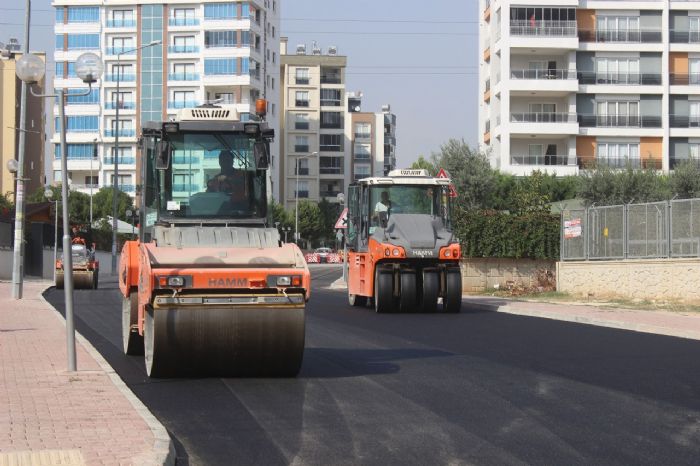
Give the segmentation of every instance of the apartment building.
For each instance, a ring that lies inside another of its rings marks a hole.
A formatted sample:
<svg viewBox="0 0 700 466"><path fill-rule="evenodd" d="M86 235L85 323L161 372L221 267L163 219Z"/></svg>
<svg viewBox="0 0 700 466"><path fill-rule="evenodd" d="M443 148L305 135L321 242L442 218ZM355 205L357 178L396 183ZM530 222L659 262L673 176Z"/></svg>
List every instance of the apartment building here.
<svg viewBox="0 0 700 466"><path fill-rule="evenodd" d="M479 146L489 154L493 166L517 175L526 175L537 169L564 175L576 173L582 167L601 165L672 170L679 162L700 156L700 2L669 0L572 0L542 1L480 0L480 85Z"/></svg>
<svg viewBox="0 0 700 466"><path fill-rule="evenodd" d="M12 38L7 44L0 43L0 195L15 192L15 175L7 171L7 162L12 159L18 159L20 116L21 82L16 76L16 61L23 55L19 52L20 44ZM25 143L24 176L26 180L24 185L26 193L32 193L43 186L45 181L44 168L44 143L45 139L44 98L35 97L27 91L26 135ZM36 93L42 93L44 89L43 81L32 86ZM45 53L32 52L41 58L45 60Z"/></svg>
<svg viewBox="0 0 700 466"><path fill-rule="evenodd" d="M75 75L75 59L87 50L99 54L104 62L105 73L88 96L67 97L67 154L72 188L86 192L113 184L115 157L119 165L119 188L134 196L139 182L137 139L142 122L173 119L179 110L209 103L235 109L244 121L254 113L255 99L262 97L269 101L268 119L275 130L279 119L279 30L280 0L189 1L185 0L57 0L52 4L56 9L55 88L84 90L86 86ZM275 143L272 147L271 194L278 197L280 188L272 181L278 178L279 147ZM216 154L204 153L196 162L205 174L219 169ZM175 155L174 164L182 163L182 189L187 189L188 166L197 156ZM54 180L60 179L60 149L56 133L53 160ZM98 160L93 160L93 142L98 145ZM161 40L160 45L147 45Z"/></svg>
<svg viewBox="0 0 700 466"><path fill-rule="evenodd" d="M384 105L381 112L376 113L359 111L361 104L361 98L356 95L349 95L348 102L348 110L351 123L347 129L347 139L351 142L352 165L352 181L371 176L384 176L396 166L396 116L391 112L390 105Z"/></svg>
<svg viewBox="0 0 700 466"><path fill-rule="evenodd" d="M318 202L323 198L335 203L338 194L346 192L351 168L350 147L346 139L347 112L345 108L346 97L345 76L347 57L338 55L336 47L330 47L325 51L314 45L310 51L305 45L299 45L292 51L288 51L288 40L282 37L281 48L281 84L282 88L280 120L281 169L282 204L289 209L294 207L297 191L299 199L306 199Z"/></svg>

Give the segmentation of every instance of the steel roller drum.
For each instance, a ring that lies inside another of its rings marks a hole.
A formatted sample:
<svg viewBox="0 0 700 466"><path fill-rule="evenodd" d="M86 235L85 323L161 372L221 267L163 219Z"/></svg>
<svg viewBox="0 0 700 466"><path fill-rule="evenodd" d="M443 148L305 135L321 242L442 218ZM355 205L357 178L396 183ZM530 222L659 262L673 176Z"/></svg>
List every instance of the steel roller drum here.
<svg viewBox="0 0 700 466"><path fill-rule="evenodd" d="M94 272L80 271L73 271L73 279L74 289L90 289L94 288Z"/></svg>
<svg viewBox="0 0 700 466"><path fill-rule="evenodd" d="M192 376L247 377L295 377L300 369L304 352L305 327L304 304L278 307L172 306L149 308L146 317L144 336L147 372L150 377Z"/></svg>
<svg viewBox="0 0 700 466"><path fill-rule="evenodd" d="M57 289L63 289L64 285L64 274L63 270L57 270L56 273L56 281L55 285Z"/></svg>

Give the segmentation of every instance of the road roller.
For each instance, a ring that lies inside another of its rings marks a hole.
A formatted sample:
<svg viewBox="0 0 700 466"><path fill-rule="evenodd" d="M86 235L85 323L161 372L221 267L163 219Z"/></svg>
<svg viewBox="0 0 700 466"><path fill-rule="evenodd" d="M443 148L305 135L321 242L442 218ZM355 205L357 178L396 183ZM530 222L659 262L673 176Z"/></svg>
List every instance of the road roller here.
<svg viewBox="0 0 700 466"><path fill-rule="evenodd" d="M387 176L363 178L349 186L348 223L347 240L348 258L346 262L348 282L348 302L355 307L372 304L378 313L391 312L458 313L461 309L462 281L459 263L461 250L452 225L452 202L455 192L449 178L431 177L426 170L400 169L391 171Z"/></svg>
<svg viewBox="0 0 700 466"><path fill-rule="evenodd" d="M99 263L96 259L93 251L89 250L82 238L74 238L71 245L72 263L72 272L74 289L97 289L99 278ZM56 288L63 289L64 285L64 277L63 256L55 263Z"/></svg>
<svg viewBox="0 0 700 466"><path fill-rule="evenodd" d="M222 377L295 377L300 370L305 343L305 306L310 296L310 274L302 253L296 245L282 243L278 231L267 217L269 148L275 133L264 120L267 102L261 100L256 103L256 114L242 122L234 108L209 105L183 110L171 121L143 123L139 145L141 180L138 239L124 243L119 264L119 286L122 297L122 331L124 352L129 355L143 355L149 377L213 376Z"/></svg>

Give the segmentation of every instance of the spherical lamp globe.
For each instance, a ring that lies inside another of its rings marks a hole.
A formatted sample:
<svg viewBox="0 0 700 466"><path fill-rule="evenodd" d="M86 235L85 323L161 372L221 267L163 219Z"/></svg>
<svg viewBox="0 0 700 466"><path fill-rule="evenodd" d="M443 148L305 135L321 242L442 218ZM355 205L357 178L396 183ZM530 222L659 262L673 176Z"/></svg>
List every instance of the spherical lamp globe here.
<svg viewBox="0 0 700 466"><path fill-rule="evenodd" d="M103 63L99 56L93 53L89 52L81 55L76 60L75 65L76 75L86 83L94 83L99 79L103 71Z"/></svg>
<svg viewBox="0 0 700 466"><path fill-rule="evenodd" d="M16 74L19 79L26 83L30 84L39 82L45 76L45 64L43 60L37 56L32 54L26 54L17 60L16 65Z"/></svg>

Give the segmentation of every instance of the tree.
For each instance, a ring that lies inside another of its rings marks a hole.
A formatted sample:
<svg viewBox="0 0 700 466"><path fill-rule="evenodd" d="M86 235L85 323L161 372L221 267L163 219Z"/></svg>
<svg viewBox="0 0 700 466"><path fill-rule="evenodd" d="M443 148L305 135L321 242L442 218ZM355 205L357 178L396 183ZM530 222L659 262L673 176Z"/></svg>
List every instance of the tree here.
<svg viewBox="0 0 700 466"><path fill-rule="evenodd" d="M410 167L412 169L424 169L428 171L431 176L435 176L438 171L434 164L427 160L421 155Z"/></svg>
<svg viewBox="0 0 700 466"><path fill-rule="evenodd" d="M110 217L113 215L113 187L102 187L97 193L93 195L93 219L100 219ZM120 191L118 195L118 202L117 217L122 220L126 221L126 210L133 208L133 202L132 197L122 191Z"/></svg>
<svg viewBox="0 0 700 466"><path fill-rule="evenodd" d="M661 201L669 198L670 191L668 177L660 174L655 170L640 170L629 167L622 170L605 167L598 167L597 169L584 171L580 174L579 197L583 198L589 205L594 203L598 205L616 205L634 202L640 203Z"/></svg>
<svg viewBox="0 0 700 466"><path fill-rule="evenodd" d="M321 214L319 207L316 203L304 200L299 202L298 212L299 226L299 231L300 237L308 241L315 242L319 239L322 231Z"/></svg>
<svg viewBox="0 0 700 466"><path fill-rule="evenodd" d="M456 189L459 194L459 202L463 208L470 210L490 207L497 187L497 171L492 169L487 158L484 154L470 148L464 140L450 139L447 143L441 146L440 152L432 154L432 164L437 167L443 168L449 172Z"/></svg>
<svg viewBox="0 0 700 466"><path fill-rule="evenodd" d="M0 195L0 215L8 215L14 208L14 203L10 200L13 193L8 191L5 195Z"/></svg>
<svg viewBox="0 0 700 466"><path fill-rule="evenodd" d="M700 197L700 167L696 161L692 160L688 160L676 166L670 177L670 186L672 194L676 195L682 199L695 198Z"/></svg>
<svg viewBox="0 0 700 466"><path fill-rule="evenodd" d="M294 221L293 218L288 211L285 210L282 204L272 201L268 206L268 217L270 220L270 224L273 225L278 224L278 227L281 228L288 227L293 228Z"/></svg>
<svg viewBox="0 0 700 466"><path fill-rule="evenodd" d="M332 244L335 240L335 229L334 227L338 217L340 214L340 210L338 204L331 203L324 198L318 204L321 227L318 238L324 240L324 244Z"/></svg>
<svg viewBox="0 0 700 466"><path fill-rule="evenodd" d="M71 225L82 225L89 224L90 200L90 196L86 194L76 191L69 191L68 205L69 213L69 221ZM48 202L45 193L46 188L42 187L31 193L27 198L27 202L31 203ZM58 210L59 222L63 217L60 203L62 196L61 186L50 186L49 188L53 194L50 202L60 201Z"/></svg>

